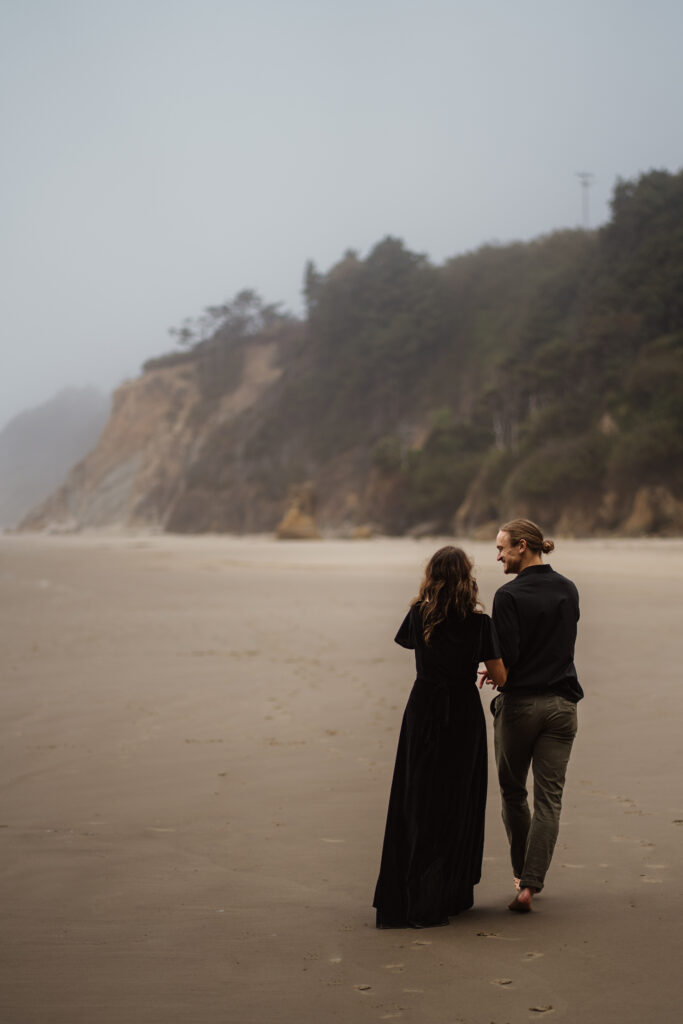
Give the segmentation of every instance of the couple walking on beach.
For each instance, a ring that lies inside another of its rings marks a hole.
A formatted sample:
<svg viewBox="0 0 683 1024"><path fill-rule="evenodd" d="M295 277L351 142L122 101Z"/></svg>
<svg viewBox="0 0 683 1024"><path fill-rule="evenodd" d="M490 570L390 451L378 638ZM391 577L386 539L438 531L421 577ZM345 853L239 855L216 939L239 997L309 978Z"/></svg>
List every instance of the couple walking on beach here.
<svg viewBox="0 0 683 1024"><path fill-rule="evenodd" d="M579 610L576 586L542 560L555 546L531 520L517 519L503 525L496 538L497 556L506 574L516 577L496 591L491 618L481 611L471 561L461 549L449 546L439 549L429 561L420 589L395 638L398 644L415 652L416 678L403 717L390 796L380 871L374 898L378 927L423 927L448 924L448 918L473 905L473 888L481 876L487 784L487 748L485 719L476 685L478 665L485 664L478 687L488 683L498 691L493 702L495 756L516 891L508 909L523 913L531 910L534 895L542 890L557 838L565 774L577 726L576 705L583 695L573 664ZM533 815L527 801L527 777L531 766L534 782Z"/></svg>

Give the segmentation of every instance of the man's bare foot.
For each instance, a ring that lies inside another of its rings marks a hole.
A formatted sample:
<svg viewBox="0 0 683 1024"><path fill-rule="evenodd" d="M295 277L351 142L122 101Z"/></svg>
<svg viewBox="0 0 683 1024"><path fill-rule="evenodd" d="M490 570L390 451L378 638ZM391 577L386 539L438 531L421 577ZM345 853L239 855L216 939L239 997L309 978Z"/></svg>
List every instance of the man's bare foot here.
<svg viewBox="0 0 683 1024"><path fill-rule="evenodd" d="M516 877L514 877L514 884L515 888L519 893L521 883L520 878Z"/></svg>
<svg viewBox="0 0 683 1024"><path fill-rule="evenodd" d="M529 888L520 889L520 890L513 900L508 906L509 910L519 913L529 913L532 909L532 898L537 890Z"/></svg>

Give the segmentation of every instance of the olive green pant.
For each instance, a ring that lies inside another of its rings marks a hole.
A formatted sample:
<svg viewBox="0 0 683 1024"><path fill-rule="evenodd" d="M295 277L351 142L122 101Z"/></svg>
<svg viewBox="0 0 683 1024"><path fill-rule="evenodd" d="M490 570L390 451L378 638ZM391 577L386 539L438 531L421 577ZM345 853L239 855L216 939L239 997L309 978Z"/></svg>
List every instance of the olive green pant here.
<svg viewBox="0 0 683 1024"><path fill-rule="evenodd" d="M563 697L549 693L536 696L519 696L500 694L494 703L494 744L502 802L502 815L508 838L514 875L521 880L521 887L542 891L557 839L563 790L568 762L577 727L577 708L575 703ZM530 814L526 784L530 765L534 782L533 815Z"/></svg>

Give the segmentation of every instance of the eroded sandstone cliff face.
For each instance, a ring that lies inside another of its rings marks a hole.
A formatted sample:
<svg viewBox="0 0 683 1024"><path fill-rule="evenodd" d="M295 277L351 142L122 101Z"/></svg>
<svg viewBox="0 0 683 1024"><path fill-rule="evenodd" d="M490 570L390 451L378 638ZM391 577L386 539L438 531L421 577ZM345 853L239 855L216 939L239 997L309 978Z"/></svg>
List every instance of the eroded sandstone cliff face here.
<svg viewBox="0 0 683 1024"><path fill-rule="evenodd" d="M241 369L234 387L216 401L207 403L201 384L203 368L200 360L189 359L178 364L150 369L137 379L123 384L114 394L110 418L96 448L74 467L58 490L23 520L22 529L109 527L115 526L165 529L185 497L191 482L193 461L214 430L232 425L279 378L281 370L276 364L277 346L276 342L255 343L244 352ZM206 498L208 506L215 502L215 494Z"/></svg>
<svg viewBox="0 0 683 1024"><path fill-rule="evenodd" d="M65 482L54 494L27 517L22 526L29 528L44 528L55 524L88 527L127 525L161 526L169 498L179 486L188 451L193 442L188 420L199 398L195 368L190 364L145 373L140 379L125 383L114 394L110 418L98 444L69 474Z"/></svg>

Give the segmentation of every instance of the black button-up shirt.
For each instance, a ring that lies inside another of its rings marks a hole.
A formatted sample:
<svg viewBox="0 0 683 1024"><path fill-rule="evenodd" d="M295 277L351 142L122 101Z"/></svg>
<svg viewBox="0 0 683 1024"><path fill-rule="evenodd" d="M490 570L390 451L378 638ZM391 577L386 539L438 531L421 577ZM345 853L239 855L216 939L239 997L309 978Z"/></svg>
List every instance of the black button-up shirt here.
<svg viewBox="0 0 683 1024"><path fill-rule="evenodd" d="M494 598L492 613L494 626L499 638L504 663L508 669L508 678L504 688L505 694L522 696L542 692L557 693L575 702L584 696L574 667L574 651L579 615L578 591L573 582L556 572L547 564L529 566L498 590Z"/></svg>

